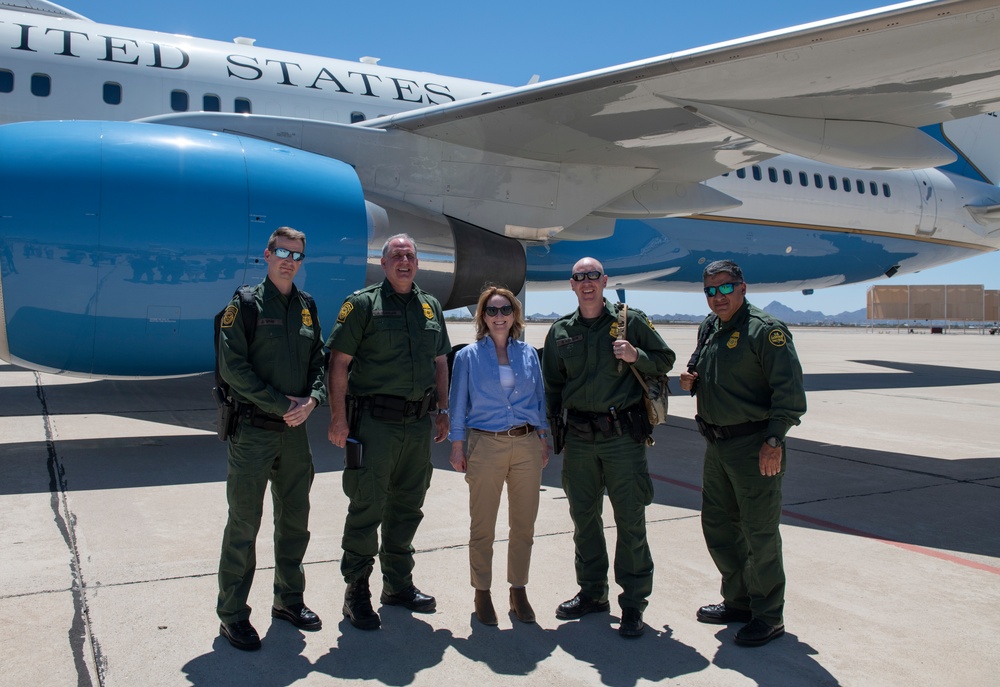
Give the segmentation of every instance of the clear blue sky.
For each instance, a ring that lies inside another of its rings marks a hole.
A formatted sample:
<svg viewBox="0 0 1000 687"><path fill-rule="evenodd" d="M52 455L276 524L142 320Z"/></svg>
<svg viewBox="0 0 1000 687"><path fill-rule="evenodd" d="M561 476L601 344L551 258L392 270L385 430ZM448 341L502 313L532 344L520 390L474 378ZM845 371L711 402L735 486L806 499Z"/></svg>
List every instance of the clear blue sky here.
<svg viewBox="0 0 1000 687"><path fill-rule="evenodd" d="M676 2L661 0L550 2L510 0L501 3L443 2L332 2L328 0L297 0L277 3L258 0L174 0L170 2L106 0L67 0L63 6L99 22L228 41L237 36L253 37L260 46L346 59L375 56L385 65L513 85L525 84L535 73L545 80L879 7L890 2L845 0L834 4L783 0ZM760 307L775 299L797 310L816 310L831 314L864 307L866 290L873 283L820 290L808 297L797 293L755 294L750 274L749 298ZM991 254L890 281L894 284L983 284L989 289L1000 289L1000 253ZM651 313L707 313L704 297L694 294L628 292L629 302ZM569 311L576 305L568 286L565 291L527 294L527 312Z"/></svg>

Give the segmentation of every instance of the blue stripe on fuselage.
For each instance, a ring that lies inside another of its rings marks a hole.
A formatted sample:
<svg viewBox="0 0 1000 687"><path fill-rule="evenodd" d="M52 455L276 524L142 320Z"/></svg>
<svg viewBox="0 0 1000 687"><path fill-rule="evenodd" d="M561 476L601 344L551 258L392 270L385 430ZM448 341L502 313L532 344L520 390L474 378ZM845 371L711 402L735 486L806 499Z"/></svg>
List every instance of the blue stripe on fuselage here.
<svg viewBox="0 0 1000 687"><path fill-rule="evenodd" d="M882 278L888 268L898 265L902 274L977 255L978 251L964 247L889 236L830 231L814 228L721 221L700 217L645 220L618 220L613 237L587 242L565 241L551 244L528 246L527 280L535 286L548 282L562 282L567 279L575 262L586 255L600 259L609 277L677 268L675 272L632 288L683 291L700 291L704 266L717 259L735 259L741 266L750 282L767 285L776 291L791 291L867 281Z"/></svg>

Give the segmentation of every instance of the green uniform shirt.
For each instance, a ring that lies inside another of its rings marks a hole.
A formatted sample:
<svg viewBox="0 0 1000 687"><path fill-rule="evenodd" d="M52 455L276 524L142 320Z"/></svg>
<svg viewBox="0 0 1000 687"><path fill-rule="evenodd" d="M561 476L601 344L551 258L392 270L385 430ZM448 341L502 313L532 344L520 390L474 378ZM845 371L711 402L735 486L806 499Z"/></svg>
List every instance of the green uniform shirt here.
<svg viewBox="0 0 1000 687"><path fill-rule="evenodd" d="M346 298L327 342L328 348L353 356L347 391L352 395L363 396L383 394L417 400L436 385L435 357L449 354L451 347L440 302L414 284L409 294L397 294L386 278L382 283L355 292Z"/></svg>
<svg viewBox="0 0 1000 687"><path fill-rule="evenodd" d="M706 327L712 327L712 331L699 358L696 368L699 378L697 389L698 414L709 424L724 426L764 420L770 421L766 435L784 438L791 426L798 425L807 408L801 367L789 331L783 323L745 301L742 306L727 323L711 316L699 327L699 339Z"/></svg>
<svg viewBox="0 0 1000 687"><path fill-rule="evenodd" d="M268 277L253 289L258 312L255 335L248 349L242 315L238 312L241 305L238 293L227 308L220 328L220 375L231 386L235 400L254 405L272 415L283 415L292 406L286 395L301 397L313 396L319 404L326 400L324 357L320 323L313 320L307 304L293 284L290 296L282 295Z"/></svg>
<svg viewBox="0 0 1000 687"><path fill-rule="evenodd" d="M604 299L605 309L589 327L582 319L579 309L553 323L546 337L542 358L542 369L545 385L548 416L557 415L564 408L585 412L607 413L610 407L624 409L641 403L643 388L626 362L619 371L612 344L617 337L618 326L616 309ZM657 333L648 319L641 311L629 307L626 325L626 339L638 349L639 357L635 365L639 372L649 375L668 373L677 357Z"/></svg>

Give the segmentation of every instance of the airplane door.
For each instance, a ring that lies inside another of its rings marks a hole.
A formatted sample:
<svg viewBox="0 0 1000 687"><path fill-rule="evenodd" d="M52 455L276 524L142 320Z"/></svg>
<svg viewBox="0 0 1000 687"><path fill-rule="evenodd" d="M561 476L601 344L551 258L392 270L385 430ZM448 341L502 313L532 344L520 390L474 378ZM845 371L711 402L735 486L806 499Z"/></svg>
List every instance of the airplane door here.
<svg viewBox="0 0 1000 687"><path fill-rule="evenodd" d="M937 193L929 176L925 170L913 171L919 195L920 213L920 218L915 228L915 234L922 236L932 236L937 230L937 220L938 206Z"/></svg>

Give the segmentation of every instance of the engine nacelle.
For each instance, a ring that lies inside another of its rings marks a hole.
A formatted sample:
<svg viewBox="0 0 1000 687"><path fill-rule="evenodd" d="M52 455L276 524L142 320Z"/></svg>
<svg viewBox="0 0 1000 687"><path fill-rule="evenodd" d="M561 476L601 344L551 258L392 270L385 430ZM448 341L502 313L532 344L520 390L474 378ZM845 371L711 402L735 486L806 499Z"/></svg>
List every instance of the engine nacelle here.
<svg viewBox="0 0 1000 687"><path fill-rule="evenodd" d="M213 367L212 320L240 284L259 282L266 274L263 252L270 233L279 226L288 225L307 233L306 258L296 282L316 298L324 337L328 334L345 295L384 277L379 264L381 246L389 235L406 231L417 241L421 271L416 281L450 309L474 303L484 281L498 281L520 291L525 275L524 250L518 242L431 213L421 214L406 206L366 204L357 175L348 164L296 149L228 134L152 124L76 121L23 123L0 126L0 358L35 369L102 377L169 376L207 371Z"/></svg>
<svg viewBox="0 0 1000 687"><path fill-rule="evenodd" d="M307 259L300 271L299 285L317 298L321 322L331 325L342 295L363 285L367 252L366 206L355 171L341 162L268 143L216 133L147 124L98 122L41 122L0 126L0 246L7 257L0 282L0 357L37 369L100 376L161 376L200 372L213 368L212 320L240 284L259 282L267 272L262 254L271 231L285 224L307 232Z"/></svg>

